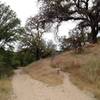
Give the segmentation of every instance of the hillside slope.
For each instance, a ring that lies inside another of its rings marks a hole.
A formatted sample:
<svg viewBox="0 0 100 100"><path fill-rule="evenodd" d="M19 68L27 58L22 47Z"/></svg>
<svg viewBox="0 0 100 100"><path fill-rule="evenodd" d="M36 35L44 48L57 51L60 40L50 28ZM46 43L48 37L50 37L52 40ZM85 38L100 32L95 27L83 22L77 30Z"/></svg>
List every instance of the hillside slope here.
<svg viewBox="0 0 100 100"><path fill-rule="evenodd" d="M99 99L97 100L100 100L100 44L95 44L97 45L91 45L87 46L82 54L74 54L72 51L63 53L57 56L50 58L49 58L42 60L36 62L31 64L25 68L25 72L27 72L32 77L37 80L42 81L48 84L49 85L54 85L52 86L58 85L63 83L62 76L59 74L60 70L66 73L70 73L70 78L72 81L74 83L82 89L87 90L85 91L90 91L95 94L95 97Z"/></svg>

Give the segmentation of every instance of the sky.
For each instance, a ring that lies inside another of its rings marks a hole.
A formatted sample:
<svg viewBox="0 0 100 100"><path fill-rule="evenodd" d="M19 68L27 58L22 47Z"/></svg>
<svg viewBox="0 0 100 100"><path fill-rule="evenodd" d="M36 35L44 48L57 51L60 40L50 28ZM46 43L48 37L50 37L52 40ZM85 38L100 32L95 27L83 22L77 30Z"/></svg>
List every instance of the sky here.
<svg viewBox="0 0 100 100"><path fill-rule="evenodd" d="M20 18L22 22L22 25L24 25L28 17L29 18L31 16L32 16L36 15L38 11L38 6L37 8L38 3L37 5L37 0L2 0L0 1L7 4L5 5L10 5L11 9L15 11L19 19Z"/></svg>
<svg viewBox="0 0 100 100"><path fill-rule="evenodd" d="M1 0L1 2L4 2L8 5L10 5L11 9L15 11L17 15L17 17L21 20L22 26L24 26L27 19L28 18L31 16L35 16L38 12L38 5L37 0ZM63 24L60 26L59 31L60 36L66 35L67 37L68 35L68 31L72 29L76 26L76 24L70 21L66 23L64 21ZM48 33L47 35L47 32L44 36L45 40L53 40L54 42L55 38L54 40L54 35L52 33Z"/></svg>

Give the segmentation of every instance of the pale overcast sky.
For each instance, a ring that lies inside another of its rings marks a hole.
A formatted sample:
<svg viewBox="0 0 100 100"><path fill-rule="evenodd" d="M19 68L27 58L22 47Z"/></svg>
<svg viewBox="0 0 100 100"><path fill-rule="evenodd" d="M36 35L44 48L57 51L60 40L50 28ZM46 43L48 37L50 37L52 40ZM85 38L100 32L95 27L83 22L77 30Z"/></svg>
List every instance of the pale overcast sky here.
<svg viewBox="0 0 100 100"><path fill-rule="evenodd" d="M11 9L15 11L19 19L20 18L22 22L22 25L24 25L26 20L27 20L28 17L33 16L38 12L37 1L38 0L0 0L0 1L4 2L8 5L10 5Z"/></svg>
<svg viewBox="0 0 100 100"><path fill-rule="evenodd" d="M18 17L18 19L19 17L22 22L22 25L25 25L25 22L27 19L28 18L31 16L33 16L37 14L38 13L38 9L37 5L38 7L37 0L2 0L0 1L7 3L5 4L10 5L11 9L15 11ZM67 35L68 37L68 31L74 28L76 24L69 21L68 23L63 23L63 25L61 25L60 30L60 35ZM43 37L46 39L53 39L54 41L53 36L53 34L51 33L47 34Z"/></svg>

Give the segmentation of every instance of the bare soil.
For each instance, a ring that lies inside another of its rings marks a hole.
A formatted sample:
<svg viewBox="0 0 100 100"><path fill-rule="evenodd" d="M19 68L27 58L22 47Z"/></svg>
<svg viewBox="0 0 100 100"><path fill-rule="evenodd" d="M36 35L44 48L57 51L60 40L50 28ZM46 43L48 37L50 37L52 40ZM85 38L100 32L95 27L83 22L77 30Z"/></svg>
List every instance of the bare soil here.
<svg viewBox="0 0 100 100"><path fill-rule="evenodd" d="M55 86L50 86L47 84L37 80L33 79L28 75L25 73L23 73L22 69L19 69L15 71L15 75L14 75L12 80L13 90L14 95L12 96L12 100L95 100L91 95L87 94L79 89L73 84L72 83L69 78L69 75L65 74L61 72L59 73L64 76L63 80L63 84Z"/></svg>

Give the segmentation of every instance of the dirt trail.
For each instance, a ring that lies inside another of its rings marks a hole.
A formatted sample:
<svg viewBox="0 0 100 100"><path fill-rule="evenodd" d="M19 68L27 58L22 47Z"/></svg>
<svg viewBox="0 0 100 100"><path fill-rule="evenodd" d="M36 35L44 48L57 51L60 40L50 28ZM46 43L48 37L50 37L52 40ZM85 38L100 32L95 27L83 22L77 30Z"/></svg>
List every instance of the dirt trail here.
<svg viewBox="0 0 100 100"><path fill-rule="evenodd" d="M64 83L61 85L54 87L50 87L46 84L39 81L33 79L29 76L26 74L21 72L23 71L20 70L16 70L15 74L12 80L13 88L14 95L12 99L13 100L94 100L93 98L81 91L75 86L71 83L68 76L67 75L63 75L65 76L64 79Z"/></svg>

